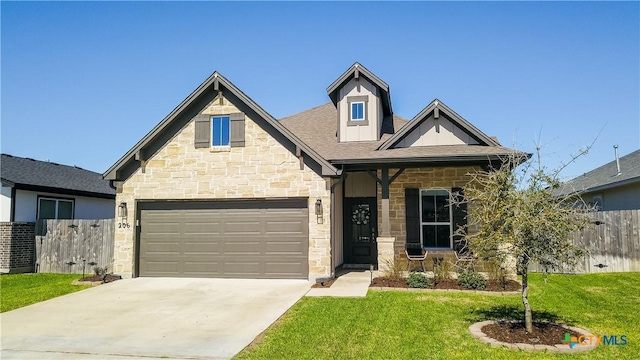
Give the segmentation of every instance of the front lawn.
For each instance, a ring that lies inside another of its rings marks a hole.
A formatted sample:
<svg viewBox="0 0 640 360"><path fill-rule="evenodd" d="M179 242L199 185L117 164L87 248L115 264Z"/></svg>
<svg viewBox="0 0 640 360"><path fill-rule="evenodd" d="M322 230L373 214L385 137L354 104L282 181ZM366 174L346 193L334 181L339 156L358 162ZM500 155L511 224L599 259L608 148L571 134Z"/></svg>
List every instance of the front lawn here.
<svg viewBox="0 0 640 360"><path fill-rule="evenodd" d="M36 274L7 274L0 276L0 312L8 311L29 305L63 295L84 289L88 286L78 285L72 285L72 281L79 279L82 275L72 274L51 274L40 273Z"/></svg>
<svg viewBox="0 0 640 360"><path fill-rule="evenodd" d="M438 292L423 293L400 291L370 291L366 298L303 298L276 324L267 331L261 341L240 353L238 359L461 359L516 359L524 357L535 359L563 358L580 359L637 359L640 352L640 273L616 273L583 275L551 275L546 286L540 273L530 275L530 298L534 311L534 320L548 320L571 324L591 330L595 335L627 335L628 344L624 346L601 345L594 351L582 354L526 353L491 347L471 337L467 328L474 322L489 319L522 318L522 305L520 296L504 296Z"/></svg>

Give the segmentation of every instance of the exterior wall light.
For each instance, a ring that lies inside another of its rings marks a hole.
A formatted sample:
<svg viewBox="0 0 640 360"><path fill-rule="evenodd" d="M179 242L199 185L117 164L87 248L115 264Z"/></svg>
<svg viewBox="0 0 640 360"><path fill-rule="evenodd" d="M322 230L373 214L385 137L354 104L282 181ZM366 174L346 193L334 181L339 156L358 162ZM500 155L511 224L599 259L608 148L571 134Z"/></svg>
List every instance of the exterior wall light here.
<svg viewBox="0 0 640 360"><path fill-rule="evenodd" d="M127 206L126 202L122 202L118 207L118 217L120 217L122 219L126 219L127 217Z"/></svg>
<svg viewBox="0 0 640 360"><path fill-rule="evenodd" d="M315 203L315 214L317 217L317 222L318 224L322 224L323 222L323 212L322 201L321 199L317 199Z"/></svg>

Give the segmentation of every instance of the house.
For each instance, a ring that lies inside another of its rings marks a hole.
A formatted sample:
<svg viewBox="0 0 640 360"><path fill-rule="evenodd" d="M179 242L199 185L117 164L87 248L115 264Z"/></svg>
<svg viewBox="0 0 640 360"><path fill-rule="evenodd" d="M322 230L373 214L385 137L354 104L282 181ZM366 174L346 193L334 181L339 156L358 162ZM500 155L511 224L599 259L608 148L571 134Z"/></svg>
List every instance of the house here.
<svg viewBox="0 0 640 360"><path fill-rule="evenodd" d="M109 182L103 179L100 174L74 166L69 166L47 161L41 161L6 154L2 154L0 163L2 187L1 196L1 222L34 222L38 219L91 219L114 218L114 208L115 190L109 186Z"/></svg>
<svg viewBox="0 0 640 360"><path fill-rule="evenodd" d="M578 193L585 203L603 211L616 210L627 210L640 209L640 149L617 159L617 146L616 149L616 159L608 163L564 183L555 193L560 196L567 196Z"/></svg>
<svg viewBox="0 0 640 360"><path fill-rule="evenodd" d="M486 135L439 100L434 100L409 121L394 114L389 85L363 66L356 62L326 89L331 102L278 121L217 71L208 78L141 140L103 174L116 185L120 224L115 231L115 271L125 276L218 277L243 278L302 278L312 280L329 276L339 267L367 268L381 266L403 254L406 242L420 243L431 251L453 252L459 239L452 235L456 227L466 225L466 208L449 206L449 201L470 179L469 172L497 163L514 151L500 145L496 139Z"/></svg>
<svg viewBox="0 0 640 360"><path fill-rule="evenodd" d="M115 202L115 191L100 174L73 166L68 166L47 161L43 161L2 154L0 162L1 189L0 200L0 272L5 273L31 272L34 268L35 250L35 220L40 219L95 219L114 218Z"/></svg>

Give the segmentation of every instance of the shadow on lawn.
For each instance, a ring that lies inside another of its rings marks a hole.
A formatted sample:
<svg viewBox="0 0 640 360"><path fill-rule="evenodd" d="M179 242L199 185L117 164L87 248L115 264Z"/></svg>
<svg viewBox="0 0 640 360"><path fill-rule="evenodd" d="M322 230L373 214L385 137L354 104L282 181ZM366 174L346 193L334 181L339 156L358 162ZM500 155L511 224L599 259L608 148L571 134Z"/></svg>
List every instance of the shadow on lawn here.
<svg viewBox="0 0 640 360"><path fill-rule="evenodd" d="M517 320L524 320L524 308L510 305L498 305L487 308L477 309L471 312L471 313L467 320L473 322L477 322L487 320L496 320L500 319ZM549 322L558 323L558 322L570 324L575 322L574 320L545 310L540 311L532 310L533 322Z"/></svg>

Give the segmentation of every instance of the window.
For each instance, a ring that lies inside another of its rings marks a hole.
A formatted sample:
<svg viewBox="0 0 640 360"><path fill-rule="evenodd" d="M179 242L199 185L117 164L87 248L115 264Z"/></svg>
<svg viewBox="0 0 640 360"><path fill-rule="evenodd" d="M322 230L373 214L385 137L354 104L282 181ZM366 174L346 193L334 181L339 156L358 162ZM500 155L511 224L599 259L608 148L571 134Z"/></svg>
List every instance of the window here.
<svg viewBox="0 0 640 360"><path fill-rule="evenodd" d="M347 126L369 126L368 115L368 107L369 95L360 95L358 96L349 96L346 98L347 104L347 108L348 114L346 114Z"/></svg>
<svg viewBox="0 0 640 360"><path fill-rule="evenodd" d="M38 200L38 208L37 219L73 219L74 207L74 201L70 199L62 199L39 197Z"/></svg>
<svg viewBox="0 0 640 360"><path fill-rule="evenodd" d="M452 228L452 218L450 202L450 191L443 189L420 190L421 237L423 246L427 248L444 248L448 249L452 248L451 240Z"/></svg>
<svg viewBox="0 0 640 360"><path fill-rule="evenodd" d="M212 119L212 146L229 146L230 142L230 116L214 116Z"/></svg>
<svg viewBox="0 0 640 360"><path fill-rule="evenodd" d="M351 105L351 118L350 116L351 121L361 121L365 119L364 112L364 102L352 102Z"/></svg>

